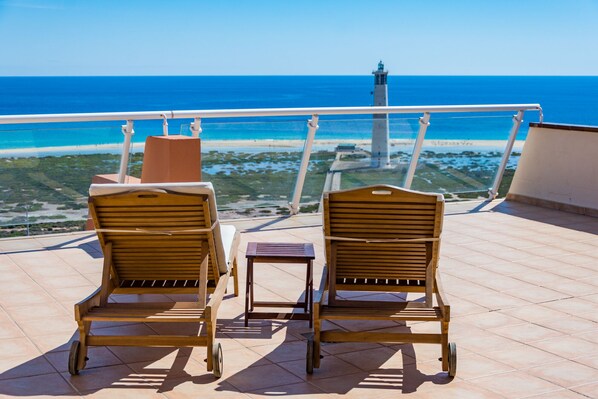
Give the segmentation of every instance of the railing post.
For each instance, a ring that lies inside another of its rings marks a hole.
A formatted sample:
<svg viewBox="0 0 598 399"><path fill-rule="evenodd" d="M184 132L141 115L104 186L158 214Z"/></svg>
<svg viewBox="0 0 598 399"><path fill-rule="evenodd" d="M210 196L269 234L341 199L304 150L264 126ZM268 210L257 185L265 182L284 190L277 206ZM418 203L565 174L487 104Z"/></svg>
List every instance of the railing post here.
<svg viewBox="0 0 598 399"><path fill-rule="evenodd" d="M523 120L524 110L519 110L517 114L513 116L513 124L510 133L508 141L504 152L492 186L488 192L490 201L491 200L495 199L498 194L499 187L503 177L510 155L512 151L517 134L521 124Z"/></svg>
<svg viewBox="0 0 598 399"><path fill-rule="evenodd" d="M291 214L296 215L299 211L299 204L310 158L312 145L315 137L316 130L319 128L318 123L319 116L315 113L308 122L308 131L304 146L301 162L291 202L290 204L289 202Z"/></svg>
<svg viewBox="0 0 598 399"><path fill-rule="evenodd" d="M423 116L419 118L419 128L418 135L415 142L414 147L409 166L405 179L404 188L410 189L414 176L418 161L420 155L424 140L427 128L431 124L429 123L430 117L430 112L425 112Z"/></svg>
<svg viewBox="0 0 598 399"><path fill-rule="evenodd" d="M134 134L133 125L134 122L131 120L127 120L126 124L122 126L122 131L124 135L124 140L118 177L118 183L123 184L125 181L125 177L126 177L129 158L130 147L132 135Z"/></svg>
<svg viewBox="0 0 598 399"><path fill-rule="evenodd" d="M199 137L202 131L201 124L201 118L197 117L198 118L194 118L194 123L193 121L190 125L190 129L193 137Z"/></svg>

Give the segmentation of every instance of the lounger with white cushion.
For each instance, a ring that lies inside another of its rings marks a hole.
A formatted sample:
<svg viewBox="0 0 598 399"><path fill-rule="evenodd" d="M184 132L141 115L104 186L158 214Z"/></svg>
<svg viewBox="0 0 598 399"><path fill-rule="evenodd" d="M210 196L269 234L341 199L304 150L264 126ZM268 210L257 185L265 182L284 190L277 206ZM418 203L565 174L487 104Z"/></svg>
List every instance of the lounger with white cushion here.
<svg viewBox="0 0 598 399"><path fill-rule="evenodd" d="M80 339L72 344L69 360L69 370L73 375L85 367L88 345L172 346L207 346L207 369L220 377L222 370L221 345L214 343L217 312L225 292L229 275L233 274L235 295L238 295L236 254L240 237L233 226L221 225L218 219L214 190L210 183L163 183L159 184L95 184L90 187L89 208L104 256L104 264L101 285L95 293L75 306L75 317L79 325ZM151 322L188 322L205 324L205 335L185 336L104 336L90 333L92 323L104 321ZM114 294L194 294L195 300L187 302L147 302L121 303L108 298Z"/></svg>

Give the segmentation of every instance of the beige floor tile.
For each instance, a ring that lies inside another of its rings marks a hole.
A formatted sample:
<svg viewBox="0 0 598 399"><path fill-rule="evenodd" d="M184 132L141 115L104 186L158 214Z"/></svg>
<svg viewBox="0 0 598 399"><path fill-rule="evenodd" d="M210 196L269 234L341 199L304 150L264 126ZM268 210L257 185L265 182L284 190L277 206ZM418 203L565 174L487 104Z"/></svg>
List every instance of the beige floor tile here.
<svg viewBox="0 0 598 399"><path fill-rule="evenodd" d="M563 337L558 337L540 341L532 342L531 345L546 351L570 360L585 356L588 356L598 354L598 344L587 341L582 339L569 336L561 336Z"/></svg>
<svg viewBox="0 0 598 399"><path fill-rule="evenodd" d="M507 398L523 398L529 396L544 394L563 389L558 385L554 384L543 379L519 371L511 372L473 379L470 382Z"/></svg>
<svg viewBox="0 0 598 399"><path fill-rule="evenodd" d="M9 309L15 307L21 307L29 305L45 304L47 303L54 302L54 299L47 293L43 291L37 286L28 285L27 287L24 287L18 291L8 292L2 286L2 291L0 291L0 303L4 309Z"/></svg>
<svg viewBox="0 0 598 399"><path fill-rule="evenodd" d="M527 323L510 326L490 329L492 332L510 339L524 343L528 343L545 339L556 337L563 336L563 333L532 323Z"/></svg>
<svg viewBox="0 0 598 399"><path fill-rule="evenodd" d="M571 390L580 394L584 397L591 398L597 398L598 396L598 382L588 384L579 386L571 388Z"/></svg>
<svg viewBox="0 0 598 399"><path fill-rule="evenodd" d="M7 397L24 395L22 394L26 392L30 396L39 395L55 396L62 395L76 395L77 393L61 376L60 374L54 372L50 374L46 374L27 377L23 377L5 380L0 385L0 395L6 395Z"/></svg>
<svg viewBox="0 0 598 399"><path fill-rule="evenodd" d="M379 347L367 350L356 351L335 355L340 359L354 366L363 371L368 371L391 368L392 369L403 368L405 364L411 364L415 361L412 357L404 356L402 352L386 347Z"/></svg>
<svg viewBox="0 0 598 399"><path fill-rule="evenodd" d="M589 301L579 298L571 298L550 302L544 303L543 306L565 313L573 315L579 315L587 313L595 312L595 304Z"/></svg>
<svg viewBox="0 0 598 399"><path fill-rule="evenodd" d="M41 352L45 353L59 351L64 351L69 350L71 345L72 341L79 339L79 334L74 330L69 333L62 333L52 334L37 336L28 337L32 342Z"/></svg>
<svg viewBox="0 0 598 399"><path fill-rule="evenodd" d="M452 318L450 326L450 330L451 332L455 323L462 323L468 326L474 326L481 329L488 329L500 327L511 326L524 323L522 320L515 317L509 316L500 312L487 312L485 313L477 314L460 317Z"/></svg>
<svg viewBox="0 0 598 399"><path fill-rule="evenodd" d="M598 328L595 327L593 330L578 333L572 334L573 337L577 337L598 344Z"/></svg>
<svg viewBox="0 0 598 399"><path fill-rule="evenodd" d="M526 284L526 287L521 287L514 289L505 291L505 293L513 296L527 301L531 303L542 303L556 300L565 299L570 297L570 295L558 290L558 286L552 289L536 286L532 284Z"/></svg>
<svg viewBox="0 0 598 399"><path fill-rule="evenodd" d="M8 308L7 312L14 321L18 323L50 318L57 316L68 316L74 319L72 308L67 309L55 302L49 302L39 304Z"/></svg>
<svg viewBox="0 0 598 399"><path fill-rule="evenodd" d="M21 358L26 357L34 358L42 355L38 348L31 342L29 338L23 337L17 338L5 338L1 340L1 344L2 358L8 359L15 357Z"/></svg>
<svg viewBox="0 0 598 399"><path fill-rule="evenodd" d="M579 385L592 383L598 381L598 370L572 361L565 361L537 367L525 370L530 374L541 378L550 382L561 386L565 388L570 388Z"/></svg>
<svg viewBox="0 0 598 399"><path fill-rule="evenodd" d="M529 399L586 399L591 396L582 395L571 390L567 389L563 389L561 390L548 393L544 393L539 395L534 395L533 397L529 397Z"/></svg>
<svg viewBox="0 0 598 399"><path fill-rule="evenodd" d="M457 363L457 375L459 379L469 380L475 378L514 371L513 367L507 365L478 354L467 353L465 354L458 354Z"/></svg>
<svg viewBox="0 0 598 399"><path fill-rule="evenodd" d="M514 369L521 370L540 365L547 365L562 361L562 357L528 345L519 343L515 343L510 345L480 354L484 356L514 368Z"/></svg>
<svg viewBox="0 0 598 399"><path fill-rule="evenodd" d="M496 399L505 398L502 396L479 387L475 384L468 381L453 381L436 389L420 394L417 391L415 394L417 398L436 399L440 397L448 399Z"/></svg>
<svg viewBox="0 0 598 399"><path fill-rule="evenodd" d="M545 327L568 334L578 334L589 333L588 337L594 331L594 336L598 335L598 323L579 317L567 315L563 317L557 317L545 320L541 323Z"/></svg>
<svg viewBox="0 0 598 399"><path fill-rule="evenodd" d="M112 387L124 389L135 388L152 388L153 386L149 378L145 378L146 376L138 374L133 371L126 365L115 365L81 370L78 375L72 376L67 372L62 373L63 378L66 380L80 392L87 392L91 390L95 390Z"/></svg>
<svg viewBox="0 0 598 399"><path fill-rule="evenodd" d="M90 347L88 350L88 359L85 369L86 370L93 368L109 366L122 364L123 362L105 347ZM68 367L69 351L56 351L45 354L46 359L50 362L57 371L62 372L68 371Z"/></svg>
<svg viewBox="0 0 598 399"><path fill-rule="evenodd" d="M308 399L315 398L330 397L330 394L325 393L310 383L304 382L300 383L270 388L266 388L245 393L250 397L254 399L268 397L291 397L294 399Z"/></svg>
<svg viewBox="0 0 598 399"><path fill-rule="evenodd" d="M29 354L21 356L0 357L0 381L24 377L28 377L45 374L51 374L56 373L56 371L46 358L40 355L39 356ZM2 394L2 388L3 383L0 382L0 398Z"/></svg>
<svg viewBox="0 0 598 399"><path fill-rule="evenodd" d="M535 323L542 325L545 320L556 319L560 319L569 316L568 314L545 306L546 304L532 304L518 308L504 309L501 313L521 319L523 321Z"/></svg>
<svg viewBox="0 0 598 399"><path fill-rule="evenodd" d="M451 381L441 369L439 345L392 345L349 343L322 344L322 367L309 377L305 372L307 322L254 321L245 329L243 320L245 265L244 252L247 241L314 241L317 256L314 274L318 283L324 260L320 215L297 218L234 221L250 229L258 224L267 230L243 234L239 255L241 297L227 296L220 309L217 337L224 347L224 376L218 381L204 368L205 349L91 347L89 366L76 378L65 373L69 342L77 337L72 305L92 292L99 282L102 259L94 234L85 233L20 240L0 240L0 249L10 246L10 255L0 255L0 350L11 357L0 357L0 395L7 393L6 380L30 394L21 377L56 376L47 389L49 396L67 380L89 397L231 397L292 396L299 397L388 398L401 394L424 398L481 398L516 397L573 398L594 395L596 384L587 381L598 368L597 328L598 276L597 258L593 250L597 245L598 224L586 217L496 200L486 204L481 212L446 216L440 268L452 308L450 339L457 342L459 357L457 377ZM257 286L266 297L294 300L302 295L304 268L265 264L256 269ZM194 326L176 326L163 324L97 323L96 334L170 334L197 330ZM132 296L118 296L117 301L183 300L177 296ZM413 332L436 333L437 323L411 323L409 329ZM382 332L406 327L368 322ZM338 323L354 331L367 328L366 323ZM49 320L46 327L36 322ZM565 370L578 370L569 376Z"/></svg>
<svg viewBox="0 0 598 399"><path fill-rule="evenodd" d="M586 283L582 281L575 281L571 280L569 281L565 281L558 285L553 288L568 295L575 296L580 296L594 294L598 291L595 285Z"/></svg>
<svg viewBox="0 0 598 399"><path fill-rule="evenodd" d="M304 380L291 373L278 365L270 364L267 365L252 367L242 370L226 378L226 382L242 392L253 391L260 389L269 388L280 386L285 386L301 382ZM262 378L267 375L269 378Z"/></svg>
<svg viewBox="0 0 598 399"><path fill-rule="evenodd" d="M240 392L233 386L222 379L216 380L212 375L204 375L206 376L182 379L168 379L158 386L158 391L162 393L165 397L172 399L182 399L213 398L224 399L249 398L247 394Z"/></svg>
<svg viewBox="0 0 598 399"><path fill-rule="evenodd" d="M289 361L305 359L306 353L306 341L293 341L291 342L285 342L277 345L277 344L257 346L251 347L252 350L267 360L276 364Z"/></svg>
<svg viewBox="0 0 598 399"><path fill-rule="evenodd" d="M115 398L124 399L164 399L167 397L162 393L158 393L154 387L138 388L127 387L126 389L120 388L104 388L81 392L85 398L101 399L111 399Z"/></svg>
<svg viewBox="0 0 598 399"><path fill-rule="evenodd" d="M578 358L574 360L575 362L586 365L595 369L598 370L598 355L590 355L592 356Z"/></svg>
<svg viewBox="0 0 598 399"><path fill-rule="evenodd" d="M0 339L5 339L20 338L25 336L25 335L21 328L9 317L7 313L0 308Z"/></svg>
<svg viewBox="0 0 598 399"><path fill-rule="evenodd" d="M69 334L75 332L77 329L77 324L74 319L74 317L70 317L66 315L55 315L50 318L44 319L40 319L24 320L19 322L19 326L27 336L32 337L51 335L61 333Z"/></svg>

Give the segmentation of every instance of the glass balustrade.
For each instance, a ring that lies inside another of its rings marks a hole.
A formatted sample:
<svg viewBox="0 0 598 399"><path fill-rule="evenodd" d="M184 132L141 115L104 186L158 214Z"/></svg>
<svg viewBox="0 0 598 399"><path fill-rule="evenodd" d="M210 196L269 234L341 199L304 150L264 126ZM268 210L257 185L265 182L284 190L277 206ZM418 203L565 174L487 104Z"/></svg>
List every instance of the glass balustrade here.
<svg viewBox="0 0 598 399"><path fill-rule="evenodd" d="M492 185L508 140L512 124L512 116L433 115L427 130L411 186L414 190L443 193L446 199L455 199L488 198L488 190ZM511 178L521 150L522 142L517 142L514 149L515 156L511 157L505 173L506 180Z"/></svg>
<svg viewBox="0 0 598 399"><path fill-rule="evenodd" d="M398 114L386 116L360 115L321 115L312 145L303 186L299 198L300 212L318 212L323 192L379 184L407 186L415 190L443 193L450 200L487 197L496 176L513 125L512 112L489 114L459 114L431 113L428 129L420 121L422 114ZM114 180L119 172L124 138L122 128L122 122L59 123L58 124L0 125L0 236L21 235L82 230L87 218L87 192L94 176L109 174ZM295 189L298 184L310 116L262 117L208 118L201 121L201 138L202 180L213 182L222 219L289 215ZM151 135L174 134L191 135L189 119L169 120L167 126L162 119L134 121L134 132L126 166L127 182L141 176L145 138ZM508 187L518 160L522 141L515 144L504 174L503 187ZM420 148L418 139L424 129L426 135ZM506 194L505 189L499 190L499 196Z"/></svg>

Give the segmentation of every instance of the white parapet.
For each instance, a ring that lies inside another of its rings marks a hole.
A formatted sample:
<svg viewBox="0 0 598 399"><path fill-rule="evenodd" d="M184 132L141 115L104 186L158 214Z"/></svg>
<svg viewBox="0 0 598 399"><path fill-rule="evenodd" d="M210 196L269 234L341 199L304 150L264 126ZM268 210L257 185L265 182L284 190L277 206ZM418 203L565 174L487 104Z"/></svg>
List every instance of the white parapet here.
<svg viewBox="0 0 598 399"><path fill-rule="evenodd" d="M547 124L531 124L521 157L508 194L507 199L516 200L584 214L598 214L598 134L598 127L575 126Z"/></svg>

